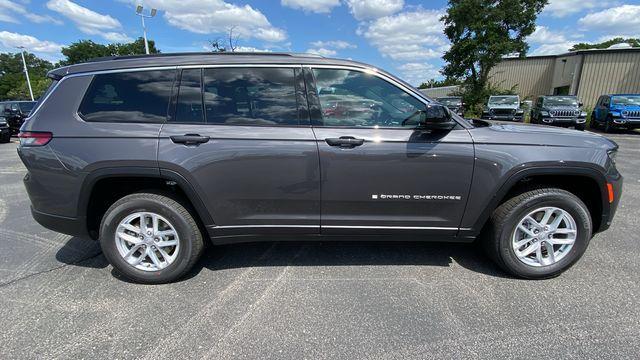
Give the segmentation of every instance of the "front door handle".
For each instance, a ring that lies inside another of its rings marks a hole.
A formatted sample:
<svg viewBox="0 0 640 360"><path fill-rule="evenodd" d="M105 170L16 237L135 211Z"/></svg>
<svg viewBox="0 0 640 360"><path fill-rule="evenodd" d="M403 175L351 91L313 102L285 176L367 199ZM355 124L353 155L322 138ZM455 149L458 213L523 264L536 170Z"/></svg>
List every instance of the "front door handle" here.
<svg viewBox="0 0 640 360"><path fill-rule="evenodd" d="M349 136L343 136L339 138L325 138L326 143L330 146L334 146L344 148L353 148L364 144L364 139L360 139Z"/></svg>
<svg viewBox="0 0 640 360"><path fill-rule="evenodd" d="M179 144L183 144L188 146L191 145L197 145L208 142L211 138L208 136L202 136L198 134L184 134L186 135L176 136L171 136L170 138L174 143Z"/></svg>

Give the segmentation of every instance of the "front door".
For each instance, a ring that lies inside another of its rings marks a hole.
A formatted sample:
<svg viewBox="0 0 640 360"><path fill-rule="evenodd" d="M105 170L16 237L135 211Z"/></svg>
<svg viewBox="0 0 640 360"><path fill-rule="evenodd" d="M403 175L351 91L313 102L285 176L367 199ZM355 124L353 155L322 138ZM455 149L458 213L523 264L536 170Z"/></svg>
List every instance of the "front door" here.
<svg viewBox="0 0 640 360"><path fill-rule="evenodd" d="M423 131L407 125L405 120L425 108L425 101L402 89L402 85L385 76L368 73L355 69L317 68L309 69L306 75L312 120L319 150L322 193L321 212L321 233L347 234L351 233L390 234L419 231L425 234L456 235L461 220L470 187L474 158L473 144L468 131L461 127L450 131Z"/></svg>
<svg viewBox="0 0 640 360"><path fill-rule="evenodd" d="M318 233L320 222L320 182L318 153L313 132L310 126L301 67L232 67L183 69L175 103L175 114L161 130L158 155L160 168L179 172L197 189L215 224L208 229L215 236L246 234Z"/></svg>

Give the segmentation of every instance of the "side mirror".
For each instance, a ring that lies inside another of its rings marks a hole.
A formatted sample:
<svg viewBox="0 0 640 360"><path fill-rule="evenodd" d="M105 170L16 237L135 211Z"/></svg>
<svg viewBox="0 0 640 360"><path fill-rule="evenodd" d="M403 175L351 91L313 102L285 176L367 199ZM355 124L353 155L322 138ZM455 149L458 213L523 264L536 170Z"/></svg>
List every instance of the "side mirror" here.
<svg viewBox="0 0 640 360"><path fill-rule="evenodd" d="M426 107L422 115L421 120L419 126L424 129L431 130L450 130L454 128L457 124L452 118L450 111L447 107L437 104L430 104L426 106Z"/></svg>

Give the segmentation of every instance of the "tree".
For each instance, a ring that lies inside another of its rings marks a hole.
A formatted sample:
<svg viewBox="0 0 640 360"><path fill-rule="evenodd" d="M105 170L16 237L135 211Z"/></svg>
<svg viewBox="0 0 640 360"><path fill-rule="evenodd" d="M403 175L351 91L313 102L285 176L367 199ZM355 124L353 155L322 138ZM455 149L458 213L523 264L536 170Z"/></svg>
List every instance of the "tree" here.
<svg viewBox="0 0 640 360"><path fill-rule="evenodd" d="M23 65L20 53L2 53L0 56L0 100L30 100L28 88L25 75L23 71ZM47 72L55 67L51 62L41 59L30 53L26 53L25 58L35 98L38 98L46 89L51 82L46 76Z"/></svg>
<svg viewBox="0 0 640 360"><path fill-rule="evenodd" d="M442 80L431 79L419 85L418 88L421 89L431 88L438 87L453 86L462 84L461 83L461 81L456 79L448 78L446 78Z"/></svg>
<svg viewBox="0 0 640 360"><path fill-rule="evenodd" d="M96 43L90 40L81 40L73 43L66 47L63 47L61 52L67 58L59 63L64 66L75 64L88 61L88 60L101 57L145 54L144 39L141 37L130 43L117 43L105 45ZM160 51L156 48L153 40L148 41L150 53L159 53Z"/></svg>
<svg viewBox="0 0 640 360"><path fill-rule="evenodd" d="M590 49L606 49L614 45L618 44L622 44L626 43L635 48L640 47L640 38L631 38L625 39L621 37L617 37L600 43L593 43L595 44L587 43L579 43L574 45L569 51L574 51Z"/></svg>
<svg viewBox="0 0 640 360"><path fill-rule="evenodd" d="M209 43L212 49L212 52L233 52L237 49L239 40L239 35L234 36L233 32L236 26L233 26L228 29L228 39L224 42L219 38L215 40L210 40ZM228 48L225 43L228 43Z"/></svg>
<svg viewBox="0 0 640 360"><path fill-rule="evenodd" d="M526 54L528 47L525 38L534 32L537 17L549 0L449 0L449 6L445 15L442 19L445 24L444 32L451 43L451 47L443 57L446 63L442 72L446 77L463 81L465 92L465 102L472 107L477 106L483 102L491 69L506 55L515 53L522 57Z"/></svg>

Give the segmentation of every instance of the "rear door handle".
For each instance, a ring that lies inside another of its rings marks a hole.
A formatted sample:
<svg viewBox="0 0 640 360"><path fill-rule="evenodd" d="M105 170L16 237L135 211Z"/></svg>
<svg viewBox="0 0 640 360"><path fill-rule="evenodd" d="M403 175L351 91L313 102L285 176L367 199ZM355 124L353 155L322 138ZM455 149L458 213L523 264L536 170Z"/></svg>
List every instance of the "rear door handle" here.
<svg viewBox="0 0 640 360"><path fill-rule="evenodd" d="M184 134L186 135L176 136L171 136L170 138L173 142L177 144L192 145L198 145L203 143L207 143L210 139L210 137L208 136L202 136L198 134Z"/></svg>
<svg viewBox="0 0 640 360"><path fill-rule="evenodd" d="M364 144L364 139L360 139L349 136L343 136L339 138L326 138L325 140L328 145L333 146L344 148L353 148Z"/></svg>

